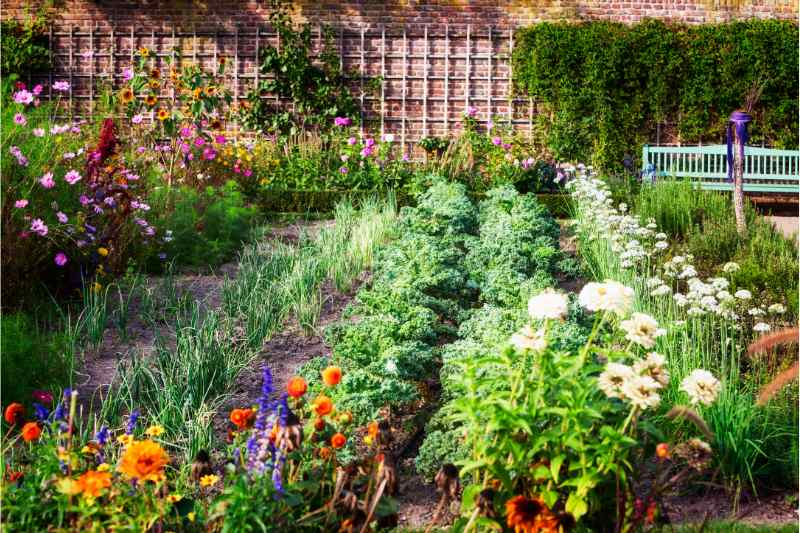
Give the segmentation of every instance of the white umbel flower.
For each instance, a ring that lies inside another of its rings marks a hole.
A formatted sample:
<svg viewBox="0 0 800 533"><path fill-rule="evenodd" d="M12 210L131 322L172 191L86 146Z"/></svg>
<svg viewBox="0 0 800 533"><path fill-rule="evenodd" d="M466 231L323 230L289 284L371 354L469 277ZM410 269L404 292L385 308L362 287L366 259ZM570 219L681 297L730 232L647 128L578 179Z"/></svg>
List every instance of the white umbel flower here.
<svg viewBox="0 0 800 533"><path fill-rule="evenodd" d="M538 319L562 319L567 315L568 309L568 300L566 295L550 289L549 289L531 298L528 303L528 311L531 318Z"/></svg>
<svg viewBox="0 0 800 533"><path fill-rule="evenodd" d="M734 294L735 297L742 300L749 300L753 297L750 291L743 289L736 291Z"/></svg>
<svg viewBox="0 0 800 533"><path fill-rule="evenodd" d="M602 372L598 378L598 386L608 397L621 399L625 397L622 392L622 388L625 382L635 376L634 370L629 366L623 364L611 362L607 364L606 369Z"/></svg>
<svg viewBox="0 0 800 533"><path fill-rule="evenodd" d="M723 267L723 271L726 273L731 274L729 273L734 273L740 270L740 266L737 263L733 262L727 262Z"/></svg>
<svg viewBox="0 0 800 533"><path fill-rule="evenodd" d="M625 338L648 349L652 348L655 344L655 339L660 336L666 334L666 330L658 327L658 322L649 315L641 313L633 313L631 319L620 322L620 327L627 333Z"/></svg>
<svg viewBox="0 0 800 533"><path fill-rule="evenodd" d="M719 393L721 387L720 383L709 371L702 369L695 369L689 376L685 377L681 383L681 388L689 397L691 405L701 404L707 406L711 405L716 399Z"/></svg>
<svg viewBox="0 0 800 533"><path fill-rule="evenodd" d="M534 331L530 326L525 326L518 332L512 335L511 340L512 345L519 351L524 351L529 350L535 352L540 352L545 350L547 346L547 341L543 330Z"/></svg>
<svg viewBox="0 0 800 533"><path fill-rule="evenodd" d="M786 307L780 303L776 303L769 306L768 309L769 313L776 314L781 314L786 312Z"/></svg>
<svg viewBox="0 0 800 533"><path fill-rule="evenodd" d="M634 294L634 290L615 281L608 280L604 283L590 282L583 289L579 295L579 301L580 305L590 311L596 311L601 310L614 312L619 315L625 315L630 308Z"/></svg>
<svg viewBox="0 0 800 533"><path fill-rule="evenodd" d="M622 392L627 400L634 406L642 409L655 408L660 404L660 397L657 391L661 386L652 378L648 376L640 376L636 375L631 378L626 380L622 387Z"/></svg>
<svg viewBox="0 0 800 533"><path fill-rule="evenodd" d="M668 385L669 381L669 373L664 367L666 362L664 356L656 352L649 352L646 358L638 361L634 363L633 368L637 374L651 377L662 387Z"/></svg>
<svg viewBox="0 0 800 533"><path fill-rule="evenodd" d="M672 291L670 287L666 285L661 285L652 290L650 294L653 296L664 296L669 295L673 292Z"/></svg>
<svg viewBox="0 0 800 533"><path fill-rule="evenodd" d="M752 308L748 310L748 314L755 317L758 316L762 316L766 314L766 311L761 308L757 307L756 308Z"/></svg>
<svg viewBox="0 0 800 533"><path fill-rule="evenodd" d="M771 330L771 326L769 324L762 322L758 322L760 323L756 323L753 327L753 331L761 333L763 333L767 332Z"/></svg>

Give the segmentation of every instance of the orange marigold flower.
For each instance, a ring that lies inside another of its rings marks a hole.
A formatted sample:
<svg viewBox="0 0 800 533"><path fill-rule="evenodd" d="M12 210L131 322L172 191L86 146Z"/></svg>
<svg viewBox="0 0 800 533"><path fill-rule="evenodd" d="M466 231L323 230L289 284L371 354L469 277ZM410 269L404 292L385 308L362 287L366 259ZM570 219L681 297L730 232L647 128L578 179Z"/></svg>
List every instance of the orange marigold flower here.
<svg viewBox="0 0 800 533"><path fill-rule="evenodd" d="M134 92L130 87L126 87L121 90L120 95L120 99L123 104L128 104L134 100Z"/></svg>
<svg viewBox="0 0 800 533"><path fill-rule="evenodd" d="M138 479L142 481L159 481L165 478L164 469L169 462L169 457L160 445L150 440L134 442L127 446L118 466L116 469L128 477Z"/></svg>
<svg viewBox="0 0 800 533"><path fill-rule="evenodd" d="M317 418L314 423L314 428L318 431L322 431L325 427L325 423L324 419L320 418Z"/></svg>
<svg viewBox="0 0 800 533"><path fill-rule="evenodd" d="M661 443L656 446L656 456L660 459L664 460L670 458L670 452L668 444L664 443Z"/></svg>
<svg viewBox="0 0 800 533"><path fill-rule="evenodd" d="M313 404L313 408L316 414L321 417L330 414L333 410L333 404L331 399L327 396L321 395L315 400Z"/></svg>
<svg viewBox="0 0 800 533"><path fill-rule="evenodd" d="M290 397L299 398L303 396L307 390L307 383L302 377L296 376L290 379L287 386L287 391Z"/></svg>
<svg viewBox="0 0 800 533"><path fill-rule="evenodd" d="M342 373L341 369L337 366L329 366L322 371L322 378L324 383L329 386L333 386L337 385L341 381Z"/></svg>
<svg viewBox="0 0 800 533"><path fill-rule="evenodd" d="M37 422L29 422L24 425L21 432L23 439L27 442L38 440L41 435L41 429Z"/></svg>
<svg viewBox="0 0 800 533"><path fill-rule="evenodd" d="M24 415L24 409L23 405L17 402L13 402L6 407L4 414L4 419L8 424L15 425L20 418Z"/></svg>
<svg viewBox="0 0 800 533"><path fill-rule="evenodd" d="M230 421L235 424L239 430L251 428L255 420L256 413L251 409L233 409L230 414Z"/></svg>
<svg viewBox="0 0 800 533"><path fill-rule="evenodd" d="M373 421L369 423L367 427L368 435L374 439L377 438L379 431L379 426L377 422Z"/></svg>
<svg viewBox="0 0 800 533"><path fill-rule="evenodd" d="M111 473L106 471L102 471L89 470L79 477L77 481L80 488L84 495L97 498L103 490L111 486Z"/></svg>
<svg viewBox="0 0 800 533"><path fill-rule="evenodd" d="M146 105L150 107L152 107L156 105L157 101L157 99L155 95L150 94L146 96L145 101Z"/></svg>
<svg viewBox="0 0 800 533"><path fill-rule="evenodd" d="M170 116L169 112L165 109L162 108L158 110L157 114L157 118L162 121L166 120Z"/></svg>
<svg viewBox="0 0 800 533"><path fill-rule="evenodd" d="M517 533L556 533L558 526L558 519L551 514L548 508L542 500L529 498L520 495L512 498L506 502L507 525Z"/></svg>
<svg viewBox="0 0 800 533"><path fill-rule="evenodd" d="M342 433L335 433L331 438L331 444L334 449L338 449L342 448L345 444L347 439Z"/></svg>

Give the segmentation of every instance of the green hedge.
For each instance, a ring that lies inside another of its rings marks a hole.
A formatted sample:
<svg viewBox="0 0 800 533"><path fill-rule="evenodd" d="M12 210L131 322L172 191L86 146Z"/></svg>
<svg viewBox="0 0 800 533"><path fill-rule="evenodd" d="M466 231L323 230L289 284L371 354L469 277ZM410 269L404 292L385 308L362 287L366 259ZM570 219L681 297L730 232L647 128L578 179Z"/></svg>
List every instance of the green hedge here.
<svg viewBox="0 0 800 533"><path fill-rule="evenodd" d="M590 161L608 172L621 170L624 154L638 156L642 143L655 141L657 124L662 124L662 142L676 134L681 142L713 144L723 142L726 119L730 113L744 104L747 93L754 85L763 84L763 94L753 110L754 120L751 126L751 143L794 148L798 145L797 119L798 113L798 26L790 21L756 20L699 26L669 25L659 21L648 20L633 26L607 22L567 23L544 23L518 30L513 57L515 89L536 98L544 108L537 118L538 131L556 159Z"/></svg>

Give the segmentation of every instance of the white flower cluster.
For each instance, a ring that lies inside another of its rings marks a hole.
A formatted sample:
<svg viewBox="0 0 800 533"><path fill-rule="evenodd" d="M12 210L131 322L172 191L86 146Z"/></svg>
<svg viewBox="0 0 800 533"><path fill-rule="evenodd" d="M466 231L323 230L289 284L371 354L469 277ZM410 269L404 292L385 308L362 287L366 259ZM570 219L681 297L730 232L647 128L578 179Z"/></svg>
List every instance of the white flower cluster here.
<svg viewBox="0 0 800 533"><path fill-rule="evenodd" d="M598 378L598 386L608 397L622 399L643 410L657 407L660 403L659 390L669 383L669 374L665 367L665 359L662 355L655 352L650 352L645 359L638 360L631 366L614 362L608 363L605 369Z"/></svg>
<svg viewBox="0 0 800 533"><path fill-rule="evenodd" d="M534 319L541 320L563 319L568 314L568 299L566 295L551 289L548 289L530 298L528 305L529 316ZM535 352L542 352L548 347L545 329L534 330L529 324L511 336L510 343L520 352L530 351Z"/></svg>

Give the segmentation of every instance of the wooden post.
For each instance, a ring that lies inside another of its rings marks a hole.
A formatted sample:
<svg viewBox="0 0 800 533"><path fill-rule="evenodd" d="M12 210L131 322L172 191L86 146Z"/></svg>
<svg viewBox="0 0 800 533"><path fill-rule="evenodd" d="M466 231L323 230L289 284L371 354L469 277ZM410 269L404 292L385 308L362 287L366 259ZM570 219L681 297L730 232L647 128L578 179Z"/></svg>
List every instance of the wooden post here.
<svg viewBox="0 0 800 533"><path fill-rule="evenodd" d="M732 128L733 132L734 146L733 150L734 168L734 176L733 197L734 209L737 231L743 237L746 231L744 208L743 173L744 173L743 164L743 159L740 155L740 150L743 154L744 142L736 133L736 128Z"/></svg>

